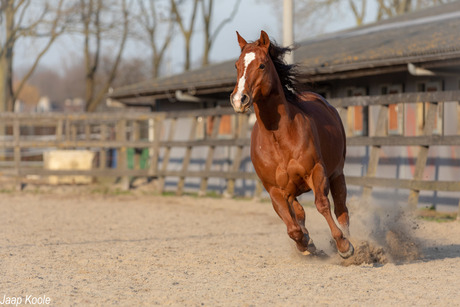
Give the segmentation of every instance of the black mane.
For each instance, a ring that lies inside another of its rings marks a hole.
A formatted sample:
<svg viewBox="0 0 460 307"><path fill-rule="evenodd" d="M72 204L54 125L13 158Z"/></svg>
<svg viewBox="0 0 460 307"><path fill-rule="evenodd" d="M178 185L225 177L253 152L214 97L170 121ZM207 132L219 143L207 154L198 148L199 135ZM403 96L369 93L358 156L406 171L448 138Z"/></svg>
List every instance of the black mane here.
<svg viewBox="0 0 460 307"><path fill-rule="evenodd" d="M277 72L283 88L286 100L292 103L298 103L300 100L301 93L306 90L306 85L299 82L299 77L300 75L297 69L297 65L293 64L287 64L284 60L284 55L288 52L290 52L295 48L291 47L284 47L278 46L275 42L271 41L269 49L269 55L274 65Z"/></svg>

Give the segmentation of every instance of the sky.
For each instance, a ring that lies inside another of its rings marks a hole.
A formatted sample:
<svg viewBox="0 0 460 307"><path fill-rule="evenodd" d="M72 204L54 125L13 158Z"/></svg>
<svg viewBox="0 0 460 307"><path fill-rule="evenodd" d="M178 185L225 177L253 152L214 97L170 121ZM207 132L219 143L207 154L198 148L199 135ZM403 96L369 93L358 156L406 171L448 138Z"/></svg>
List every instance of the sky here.
<svg viewBox="0 0 460 307"><path fill-rule="evenodd" d="M214 63L237 58L240 50L237 42L235 30L239 32L246 40L250 41L258 39L261 30L266 31L270 37L278 42L282 42L282 16L283 0L276 0L280 3L276 6L276 1L252 0L242 0L238 11L233 20L222 29L211 51L210 59ZM47 66L60 71L62 66L71 66L74 60L81 56L81 40L75 37L66 36L59 39L51 48L41 61L40 66ZM165 60L167 64L167 75L181 72L183 62L183 46L181 35L178 34L173 42ZM21 41L15 53L15 68L28 67L41 44L39 41ZM339 18L332 16L325 16L326 20L323 24L320 31L324 33L333 32L354 26L354 21L352 15L339 14ZM235 0L221 0L215 1L214 14L214 25L216 26L219 20L226 18L233 8ZM128 57L134 57L143 56L145 48L141 43L129 42L123 56ZM192 57L194 62L198 65L201 54L202 39L197 33L193 42ZM296 42L312 35L308 33L298 33L294 32Z"/></svg>

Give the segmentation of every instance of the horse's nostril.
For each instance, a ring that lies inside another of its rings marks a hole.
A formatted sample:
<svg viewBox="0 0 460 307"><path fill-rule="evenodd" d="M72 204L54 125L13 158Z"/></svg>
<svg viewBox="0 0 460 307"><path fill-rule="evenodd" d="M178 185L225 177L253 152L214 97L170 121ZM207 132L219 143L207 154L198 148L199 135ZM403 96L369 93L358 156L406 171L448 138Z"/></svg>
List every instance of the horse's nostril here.
<svg viewBox="0 0 460 307"><path fill-rule="evenodd" d="M248 96L247 95L243 95L241 99L241 102L244 103L245 103L246 99L247 101Z"/></svg>

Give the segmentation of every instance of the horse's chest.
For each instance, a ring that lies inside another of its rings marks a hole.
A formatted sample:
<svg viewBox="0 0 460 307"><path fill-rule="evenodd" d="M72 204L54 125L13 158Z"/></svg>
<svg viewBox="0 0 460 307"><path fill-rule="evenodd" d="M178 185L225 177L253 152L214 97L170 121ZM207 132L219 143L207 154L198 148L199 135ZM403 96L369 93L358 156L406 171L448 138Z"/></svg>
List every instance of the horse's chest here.
<svg viewBox="0 0 460 307"><path fill-rule="evenodd" d="M275 173L275 181L277 186L284 189L289 193L293 194L297 191L306 189L306 178L308 175L306 168L298 160L292 159L285 165L281 164L277 165Z"/></svg>
<svg viewBox="0 0 460 307"><path fill-rule="evenodd" d="M262 181L266 182L273 186L281 188L290 194L297 194L300 192L304 192L309 189L306 183L306 179L309 174L308 168L309 162L303 157L296 158L291 155L282 154L275 146L265 150L261 146L253 158L253 162L257 172Z"/></svg>

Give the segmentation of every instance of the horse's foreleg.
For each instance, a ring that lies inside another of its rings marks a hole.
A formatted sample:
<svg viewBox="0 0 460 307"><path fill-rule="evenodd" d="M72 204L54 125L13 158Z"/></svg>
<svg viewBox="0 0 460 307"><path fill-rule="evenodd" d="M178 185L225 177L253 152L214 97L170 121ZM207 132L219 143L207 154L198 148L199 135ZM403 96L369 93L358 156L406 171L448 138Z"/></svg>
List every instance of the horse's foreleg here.
<svg viewBox="0 0 460 307"><path fill-rule="evenodd" d="M352 245L345 237L344 239L343 233L339 228L334 221L332 217L329 200L328 200L327 196L329 192L329 182L327 177L323 166L318 163L313 169L309 181L310 188L312 185L315 196L315 204L319 212L325 217L337 246L339 253L343 258L347 258L352 255L354 250Z"/></svg>
<svg viewBox="0 0 460 307"><path fill-rule="evenodd" d="M349 234L349 217L348 210L346 204L347 191L344 174L339 175L341 176L336 177L330 181L330 186L332 197L334 201L334 212L338 222L347 237Z"/></svg>
<svg viewBox="0 0 460 307"><path fill-rule="evenodd" d="M315 252L316 248L313 242L309 236L309 233L305 225L305 212L302 206L295 197L292 203L292 205L293 211L294 209L295 218L302 231L305 237L309 238L308 239L308 252Z"/></svg>
<svg viewBox="0 0 460 307"><path fill-rule="evenodd" d="M303 208L296 198L295 198L292 203L292 208L294 212L295 216L295 218L297 222L301 228L302 232L308 235L308 231L305 226L305 212Z"/></svg>
<svg viewBox="0 0 460 307"><path fill-rule="evenodd" d="M297 221L300 217L300 220L305 219L305 215L303 212L303 216L295 217L297 216L296 212L301 213L298 207L294 209L291 205L288 198L286 198L282 190L278 188L272 187L269 191L273 206L276 212L286 225L289 237L295 241L298 249L302 252L308 251L308 247L309 239L308 232L304 233L302 228ZM302 227L306 230L304 226Z"/></svg>

